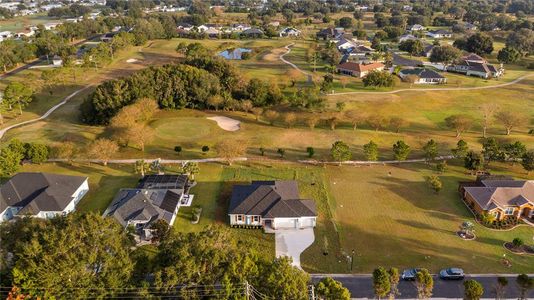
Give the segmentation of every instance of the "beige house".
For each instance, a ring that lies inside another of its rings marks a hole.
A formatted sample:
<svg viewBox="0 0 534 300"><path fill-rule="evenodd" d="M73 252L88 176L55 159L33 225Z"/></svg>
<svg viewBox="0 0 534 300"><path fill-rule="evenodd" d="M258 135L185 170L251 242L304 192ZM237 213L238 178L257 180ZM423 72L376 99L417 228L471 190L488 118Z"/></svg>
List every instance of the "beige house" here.
<svg viewBox="0 0 534 300"><path fill-rule="evenodd" d="M337 71L338 73L352 76L356 77L361 78L367 75L371 71L375 70L380 71L384 71L385 65L381 63L376 63L364 64L353 62L346 62L337 66Z"/></svg>
<svg viewBox="0 0 534 300"><path fill-rule="evenodd" d="M486 179L482 178L473 183L470 183L469 186L461 186L460 191L465 202L472 207L479 214L487 213L494 216L497 220L501 220L508 216L514 216L521 219L532 221L534 217L534 180L515 180L506 178L504 179Z"/></svg>

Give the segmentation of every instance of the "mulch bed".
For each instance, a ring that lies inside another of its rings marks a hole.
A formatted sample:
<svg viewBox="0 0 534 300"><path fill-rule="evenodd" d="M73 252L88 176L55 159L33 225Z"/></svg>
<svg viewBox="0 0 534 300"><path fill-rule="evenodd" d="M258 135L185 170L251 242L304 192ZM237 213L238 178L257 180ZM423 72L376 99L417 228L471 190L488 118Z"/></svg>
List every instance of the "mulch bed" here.
<svg viewBox="0 0 534 300"><path fill-rule="evenodd" d="M456 233L458 237L462 238L464 240L473 240L477 237L476 236L475 234L468 235L461 231L457 231Z"/></svg>
<svg viewBox="0 0 534 300"><path fill-rule="evenodd" d="M522 245L521 247L516 247L510 242L508 242L504 244L504 247L511 252L515 253L516 254L523 254L534 255L534 247L526 245Z"/></svg>

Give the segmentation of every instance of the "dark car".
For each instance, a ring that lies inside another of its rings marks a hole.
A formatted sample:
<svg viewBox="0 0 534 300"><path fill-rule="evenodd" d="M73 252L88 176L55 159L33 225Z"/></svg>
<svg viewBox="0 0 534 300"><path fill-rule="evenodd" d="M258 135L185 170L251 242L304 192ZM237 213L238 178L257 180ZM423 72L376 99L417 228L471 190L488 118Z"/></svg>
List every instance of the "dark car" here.
<svg viewBox="0 0 534 300"><path fill-rule="evenodd" d="M401 279L406 280L410 280L412 281L416 279L416 274L422 269L416 268L411 268L413 269L408 269L404 270L401 276Z"/></svg>
<svg viewBox="0 0 534 300"><path fill-rule="evenodd" d="M447 268L449 269L444 269L440 271L439 275L441 279L452 280L460 280L464 278L465 276L464 272L462 269L458 268Z"/></svg>

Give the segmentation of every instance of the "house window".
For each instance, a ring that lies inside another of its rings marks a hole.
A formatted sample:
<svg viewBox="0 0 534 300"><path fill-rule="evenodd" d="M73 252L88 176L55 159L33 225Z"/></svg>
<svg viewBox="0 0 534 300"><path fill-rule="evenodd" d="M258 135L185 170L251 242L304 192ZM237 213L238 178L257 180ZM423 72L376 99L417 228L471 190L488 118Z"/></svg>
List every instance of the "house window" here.
<svg viewBox="0 0 534 300"><path fill-rule="evenodd" d="M512 215L514 211L514 208L512 207L508 207L510 208L506 208L505 211L505 215Z"/></svg>
<svg viewBox="0 0 534 300"><path fill-rule="evenodd" d="M243 216L241 215L237 215L237 221L239 222L243 221Z"/></svg>
<svg viewBox="0 0 534 300"><path fill-rule="evenodd" d="M259 216L254 216L253 219L254 222L259 222Z"/></svg>

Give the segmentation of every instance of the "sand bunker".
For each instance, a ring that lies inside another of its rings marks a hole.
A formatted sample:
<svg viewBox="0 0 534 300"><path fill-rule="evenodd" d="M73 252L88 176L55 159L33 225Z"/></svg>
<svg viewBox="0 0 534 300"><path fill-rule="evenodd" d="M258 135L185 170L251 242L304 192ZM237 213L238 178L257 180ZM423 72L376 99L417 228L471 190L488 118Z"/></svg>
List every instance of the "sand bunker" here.
<svg viewBox="0 0 534 300"><path fill-rule="evenodd" d="M132 58L125 61L128 63L134 63L138 61L137 59Z"/></svg>
<svg viewBox="0 0 534 300"><path fill-rule="evenodd" d="M215 116L217 117L212 117L206 118L210 120L216 121L218 126L224 130L229 131L236 131L240 129L240 121L238 121L234 119L222 116Z"/></svg>

